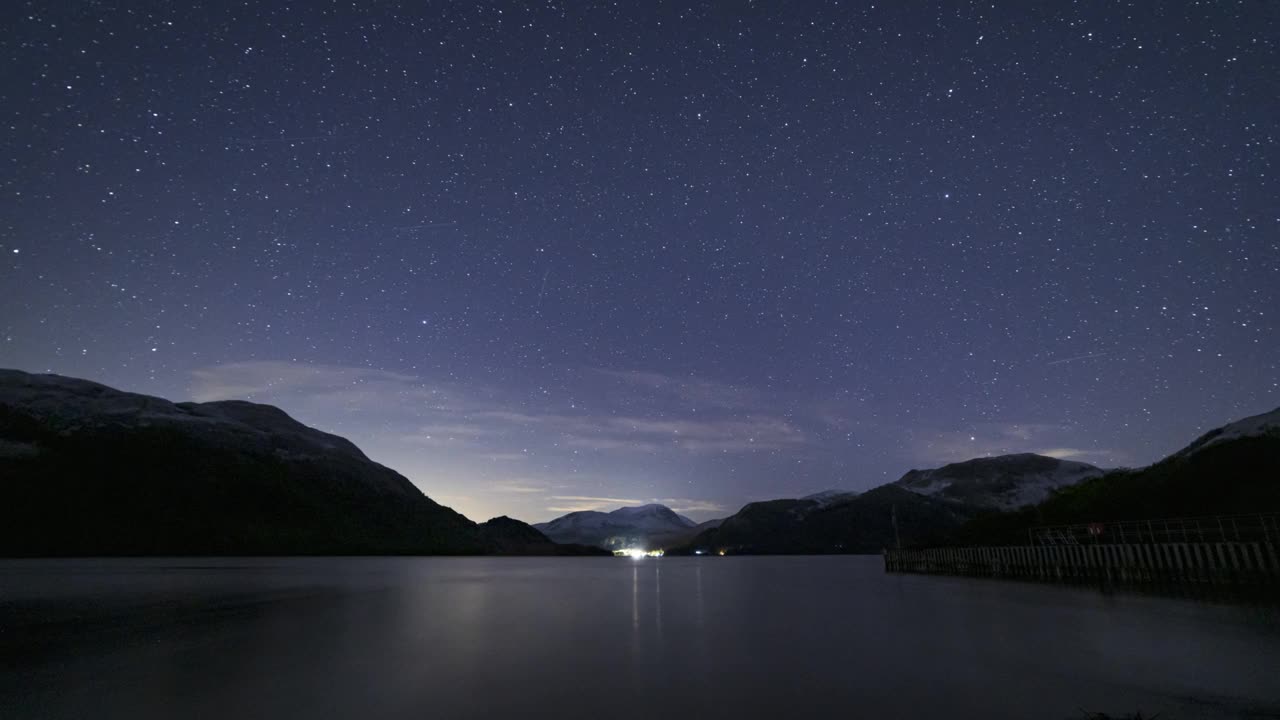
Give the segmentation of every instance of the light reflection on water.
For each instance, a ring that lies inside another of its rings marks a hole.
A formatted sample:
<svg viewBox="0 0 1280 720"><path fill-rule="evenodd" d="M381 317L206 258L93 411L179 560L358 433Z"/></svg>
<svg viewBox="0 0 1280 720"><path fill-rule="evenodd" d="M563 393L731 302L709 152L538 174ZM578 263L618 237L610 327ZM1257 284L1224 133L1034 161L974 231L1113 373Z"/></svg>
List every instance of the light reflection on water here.
<svg viewBox="0 0 1280 720"><path fill-rule="evenodd" d="M32 561L0 561L0 718L333 717L718 717L1080 717L1079 709L1170 718L1233 717L1248 712L1280 712L1280 626L1275 609L1214 604L1021 583L883 574L878 557L627 559L449 558Z"/></svg>

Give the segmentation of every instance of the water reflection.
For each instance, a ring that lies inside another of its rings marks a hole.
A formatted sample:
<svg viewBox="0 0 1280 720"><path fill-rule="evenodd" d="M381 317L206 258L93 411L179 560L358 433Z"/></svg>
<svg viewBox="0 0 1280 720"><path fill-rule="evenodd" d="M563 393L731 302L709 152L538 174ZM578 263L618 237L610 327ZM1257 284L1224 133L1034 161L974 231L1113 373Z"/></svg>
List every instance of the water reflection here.
<svg viewBox="0 0 1280 720"><path fill-rule="evenodd" d="M662 640L662 604L661 575L662 565L655 562L653 571L654 575L654 592L655 614L655 627L659 642Z"/></svg>
<svg viewBox="0 0 1280 720"><path fill-rule="evenodd" d="M1272 674L1280 664L1280 632L1274 611L1140 596L1100 596L1087 590L958 578L883 575L876 558L409 559L265 560L180 568L158 561L21 564L0 562L0 718L331 717L657 717L674 713L720 717L1076 717L1080 707L1101 712L1209 718L1280 711L1280 689Z"/></svg>
<svg viewBox="0 0 1280 720"><path fill-rule="evenodd" d="M638 566L632 565L632 610L633 644L638 647L638 637L640 624L639 615L639 570Z"/></svg>

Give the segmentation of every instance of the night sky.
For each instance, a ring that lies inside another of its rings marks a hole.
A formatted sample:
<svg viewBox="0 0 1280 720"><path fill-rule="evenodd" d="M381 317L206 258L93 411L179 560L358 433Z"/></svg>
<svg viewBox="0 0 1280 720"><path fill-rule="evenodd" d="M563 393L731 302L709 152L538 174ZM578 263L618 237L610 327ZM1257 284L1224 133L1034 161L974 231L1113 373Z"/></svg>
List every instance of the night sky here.
<svg viewBox="0 0 1280 720"><path fill-rule="evenodd" d="M0 366L72 375L176 400L242 398L279 405L302 421L345 436L443 502L478 520L501 513L536 522L573 510L659 500L697 519L725 515L752 500L876 486L914 468L994 453L1033 451L1110 466L1148 464L1218 424L1280 406L1280 3L1031 3L479 4L281 3L15 3L0 12L0 110L3 120L0 232Z"/></svg>

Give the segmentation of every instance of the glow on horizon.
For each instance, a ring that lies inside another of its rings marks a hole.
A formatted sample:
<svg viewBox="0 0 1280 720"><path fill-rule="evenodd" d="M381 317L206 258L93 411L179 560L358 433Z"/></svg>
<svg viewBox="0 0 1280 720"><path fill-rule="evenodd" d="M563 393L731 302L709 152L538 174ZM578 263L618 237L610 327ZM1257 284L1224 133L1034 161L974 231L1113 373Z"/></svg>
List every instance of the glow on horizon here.
<svg viewBox="0 0 1280 720"><path fill-rule="evenodd" d="M647 550L643 548L630 548L616 551L614 556L620 556L629 557L635 560L642 559L646 557L661 557L665 554L663 549L651 550Z"/></svg>

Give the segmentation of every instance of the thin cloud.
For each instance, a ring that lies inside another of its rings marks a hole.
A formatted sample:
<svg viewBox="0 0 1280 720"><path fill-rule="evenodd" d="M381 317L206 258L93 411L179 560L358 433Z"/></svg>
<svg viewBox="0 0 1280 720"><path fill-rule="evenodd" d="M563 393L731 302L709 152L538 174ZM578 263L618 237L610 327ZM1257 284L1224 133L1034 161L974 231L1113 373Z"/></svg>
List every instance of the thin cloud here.
<svg viewBox="0 0 1280 720"><path fill-rule="evenodd" d="M434 493L432 497L435 501L447 507L455 505L460 505L471 504L477 499L472 496L466 495Z"/></svg>
<svg viewBox="0 0 1280 720"><path fill-rule="evenodd" d="M553 496L548 499L555 502L546 509L554 512L611 511L621 507L636 506L655 503L663 505L678 513L728 512L728 508L718 503L702 500L679 498L657 498L643 499L566 495L564 496Z"/></svg>
<svg viewBox="0 0 1280 720"><path fill-rule="evenodd" d="M418 462L478 472L486 479L454 496L442 491L440 477L422 481L424 490L438 500L463 504L537 505L555 513L601 510L659 502L681 513L728 513L719 502L686 498L641 498L562 494L586 488L578 476L568 485L536 477L556 463L556 456L593 451L602 454L595 461L625 470L628 462L646 462L643 453L684 454L688 456L801 450L816 444L797 419L780 416L781 400L767 401L760 393L706 380L638 371L594 370L595 385L606 385L595 401L570 411L562 405L532 403L519 390L436 382L423 376L374 368L275 361L249 361L202 367L190 375L190 396L199 401L246 399L278 405L304 422L347 436L410 473Z"/></svg>
<svg viewBox="0 0 1280 720"><path fill-rule="evenodd" d="M619 507L641 505L646 503L642 500L622 498L583 496L553 496L549 499L554 503L546 508L550 511L564 513L572 512L614 510Z"/></svg>
<svg viewBox="0 0 1280 720"><path fill-rule="evenodd" d="M613 437L597 434L587 435L567 434L561 436L561 440L565 446L572 448L600 452L614 451L637 452L655 452L672 449L673 445L669 443L663 443L641 438L623 438Z"/></svg>
<svg viewBox="0 0 1280 720"><path fill-rule="evenodd" d="M664 498L657 501L660 503L679 513L716 512L728 512L728 507L711 501L676 498Z"/></svg>
<svg viewBox="0 0 1280 720"><path fill-rule="evenodd" d="M527 494L535 494L544 493L549 491L549 487L545 485L515 481L498 483L489 487L492 491L502 493Z"/></svg>
<svg viewBox="0 0 1280 720"><path fill-rule="evenodd" d="M457 422L442 422L422 425L418 429L418 434L425 435L456 436L478 436L495 434L495 430L491 427L475 423Z"/></svg>
<svg viewBox="0 0 1280 720"><path fill-rule="evenodd" d="M592 367L591 372L598 376L629 386L642 388L678 399L692 408L727 409L749 409L764 405L764 398L758 391L696 377L683 377L638 370L618 370Z"/></svg>
<svg viewBox="0 0 1280 720"><path fill-rule="evenodd" d="M778 449L806 444L809 440L801 430L781 418L765 416L752 416L744 418L698 419L658 419L641 417L615 416L600 417L587 415L539 414L505 411L480 413L487 419L524 426L534 426L548 432L559 433L568 446L598 450L625 450L648 451L663 449L676 449L692 453L737 452Z"/></svg>
<svg viewBox="0 0 1280 720"><path fill-rule="evenodd" d="M1061 459L1090 460L1100 462L1114 461L1115 453L1107 449L1084 450L1060 443L1075 435L1075 429L1068 425L1044 423L980 423L967 430L943 431L914 436L908 444L913 456L926 462L942 464L982 457L1021 453L1033 453Z"/></svg>
<svg viewBox="0 0 1280 720"><path fill-rule="evenodd" d="M341 413L357 411L382 415L396 415L408 423L410 417L441 423L456 423L470 413L500 408L492 388L433 382L417 375L362 367L308 364L280 361L253 361L210 366L192 371L190 393L196 401L245 399L306 408L316 412Z"/></svg>
<svg viewBox="0 0 1280 720"><path fill-rule="evenodd" d="M650 452L676 450L693 454L736 453L792 448L810 443L806 434L788 420L761 412L744 412L759 402L758 394L715 382L639 371L595 370L600 376L613 379L631 392L652 387L718 412L702 415L620 416L600 413L575 415L510 409L499 392L430 384L415 375L361 367L305 364L281 361L253 361L212 366L193 371L191 393L197 401L240 398L274 402L318 414L361 412L402 415L402 422L417 418L416 430L401 435L401 441L420 447L481 451L514 459L502 436L511 434L510 443L524 446L528 438L519 437L519 429L557 436L565 447L598 451ZM732 407L734 415L722 416Z"/></svg>
<svg viewBox="0 0 1280 720"><path fill-rule="evenodd" d="M342 366L301 364L289 362L256 361L226 364L197 369L192 372L192 397L199 402L229 399L246 399L263 394L274 394L300 390L325 391L349 390L370 382L377 383L408 384L417 381L414 376L374 369Z"/></svg>
<svg viewBox="0 0 1280 720"><path fill-rule="evenodd" d="M529 459L529 454L522 452L485 452L477 455L480 459L487 460L494 462L522 462Z"/></svg>
<svg viewBox="0 0 1280 720"><path fill-rule="evenodd" d="M1114 450L1106 449L1096 449L1092 450L1073 448L1047 448L1034 451L1038 454L1059 459L1065 459L1089 462L1114 462L1118 454Z"/></svg>
<svg viewBox="0 0 1280 720"><path fill-rule="evenodd" d="M487 447L485 441L498 433L494 428L476 423L458 422L441 422L420 425L416 431L402 436L404 441L417 446L458 448L465 447Z"/></svg>

